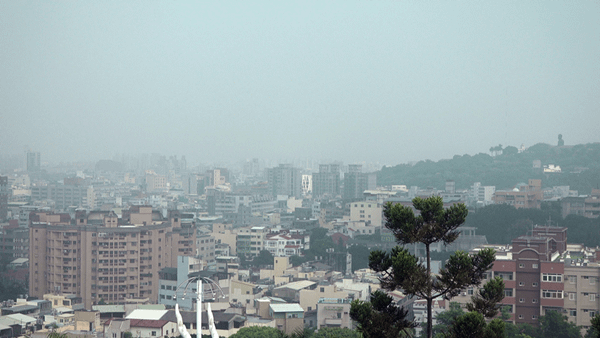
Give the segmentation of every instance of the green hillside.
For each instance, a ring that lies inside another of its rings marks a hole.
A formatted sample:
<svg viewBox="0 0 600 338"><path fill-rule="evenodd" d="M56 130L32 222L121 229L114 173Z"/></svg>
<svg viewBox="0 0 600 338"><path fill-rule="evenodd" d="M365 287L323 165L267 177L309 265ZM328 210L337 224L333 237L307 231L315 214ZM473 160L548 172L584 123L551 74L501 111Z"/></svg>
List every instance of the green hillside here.
<svg viewBox="0 0 600 338"><path fill-rule="evenodd" d="M600 186L600 143L570 146L553 146L546 144L540 143L526 149L523 153L518 153L517 148L509 146L500 151L496 150L490 154L480 153L476 155L455 155L452 159L442 160L436 162L428 160L419 162L413 165L403 164L391 167L385 167L377 173L378 185L384 185L403 184L408 186L431 187L444 190L446 180L455 180L457 189L465 189L469 187L475 182L480 182L484 185L492 185L499 189L510 189L520 182L525 182L529 179L542 179L542 186L547 187L567 185L583 194L589 193L591 189ZM542 165L554 164L561 167L563 173L544 174L542 170L533 168L533 160L540 160Z"/></svg>

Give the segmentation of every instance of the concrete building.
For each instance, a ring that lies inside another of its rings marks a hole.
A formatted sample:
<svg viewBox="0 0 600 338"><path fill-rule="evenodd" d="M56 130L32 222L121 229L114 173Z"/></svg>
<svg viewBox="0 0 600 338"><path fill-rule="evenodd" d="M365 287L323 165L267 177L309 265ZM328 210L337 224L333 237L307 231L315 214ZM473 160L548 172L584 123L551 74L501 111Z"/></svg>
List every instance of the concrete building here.
<svg viewBox="0 0 600 338"><path fill-rule="evenodd" d="M55 185L39 186L31 186L31 197L32 201L53 201L55 204L55 209L60 210L64 210L70 206L79 207L84 206L84 201L87 197L88 191L88 187L84 185Z"/></svg>
<svg viewBox="0 0 600 338"><path fill-rule="evenodd" d="M210 264L215 262L215 239L212 235L208 234L202 234L198 233L196 240L196 257L202 261L204 267Z"/></svg>
<svg viewBox="0 0 600 338"><path fill-rule="evenodd" d="M284 332L289 335L295 332L304 328L304 310L298 303L294 304L285 303L281 304L269 304L269 313L271 318L275 319L276 323L278 329Z"/></svg>
<svg viewBox="0 0 600 338"><path fill-rule="evenodd" d="M29 230L24 227L19 227L17 220L13 220L6 224L0 225L0 257L29 258Z"/></svg>
<svg viewBox="0 0 600 338"><path fill-rule="evenodd" d="M592 189L591 195L586 196L566 197L561 200L562 212L562 216L565 217L571 214L583 216L589 218L598 218L600 215L600 189Z"/></svg>
<svg viewBox="0 0 600 338"><path fill-rule="evenodd" d="M312 174L313 198L319 198L325 196L329 196L330 198L334 198L340 194L341 190L341 180L340 176L341 170L340 165L336 164L323 164L319 166L319 172Z"/></svg>
<svg viewBox="0 0 600 338"><path fill-rule="evenodd" d="M383 210L382 206L376 202L370 201L361 201L359 202L354 202L350 203L350 220L356 222L364 222L368 225L378 227L382 227Z"/></svg>
<svg viewBox="0 0 600 338"><path fill-rule="evenodd" d="M46 293L73 294L82 298L86 309L102 300L115 304L122 304L131 300L158 302L158 294L157 289L160 270L165 267L177 267L177 256L193 256L196 251L196 240L195 229L182 227L180 221L178 212L172 212L167 220L147 206L136 206L124 212L120 220L114 212L78 212L73 220L68 216L39 212L32 214L29 234L30 252L30 269L29 292L31 296L41 297ZM57 219L62 222L51 222Z"/></svg>
<svg viewBox="0 0 600 338"><path fill-rule="evenodd" d="M190 310L190 311L194 309L197 289L196 288L196 284L191 285L184 296L184 289L177 291L178 286L183 284L188 279L188 275L191 273L200 271L202 267L200 260L193 257L185 256L177 256L177 267L173 268L172 267L164 268L159 271L159 276L158 303L166 305L167 307L174 308L175 304L178 303L181 309Z"/></svg>
<svg viewBox="0 0 600 338"><path fill-rule="evenodd" d="M28 151L27 154L27 171L30 172L39 172L41 169L41 159L40 152L36 152Z"/></svg>
<svg viewBox="0 0 600 338"><path fill-rule="evenodd" d="M332 327L353 329L352 321L349 314L352 300L344 298L320 298L317 304L317 330L323 327Z"/></svg>
<svg viewBox="0 0 600 338"><path fill-rule="evenodd" d="M295 168L290 164L280 164L279 167L271 168L267 170L268 189L271 196L275 197L278 195L286 195L291 197L302 198L302 176L299 168Z"/></svg>
<svg viewBox="0 0 600 338"><path fill-rule="evenodd" d="M496 259L491 270L482 283L483 285L492 277L502 277L505 284L505 297L501 303L508 306L512 315L510 320L516 323L527 323L535 326L539 325L539 317L545 315L548 310L562 311L564 304L564 287L563 279L565 268L564 263L559 260L560 255L567 250L567 229L559 227L536 226L530 235L514 238L510 247L496 247ZM463 294L452 300L464 303L468 302L471 296L476 292L476 288L471 287L466 289Z"/></svg>
<svg viewBox="0 0 600 338"><path fill-rule="evenodd" d="M362 173L362 165L358 164L350 164L348 172L344 176L343 199L346 201L351 201L363 199L363 193L367 190L371 190L376 188L376 173Z"/></svg>
<svg viewBox="0 0 600 338"><path fill-rule="evenodd" d="M155 174L157 173L151 172L147 172L146 175L146 191L149 192L159 192L166 191L167 189L167 185L168 181L166 176Z"/></svg>
<svg viewBox="0 0 600 338"><path fill-rule="evenodd" d="M7 218L8 212L8 202L9 192L8 177L6 176L0 176L0 222L4 222Z"/></svg>
<svg viewBox="0 0 600 338"><path fill-rule="evenodd" d="M493 200L495 204L506 204L511 205L518 209L521 208L535 208L539 209L541 206L541 202L543 199L543 193L541 187L541 180L537 179L530 179L528 184L518 184L513 190L498 190L494 193Z"/></svg>
<svg viewBox="0 0 600 338"><path fill-rule="evenodd" d="M303 254L304 250L309 248L310 236L301 234L297 232L292 234L290 231L282 231L280 232L267 234L264 240L264 249L269 251L274 256L280 257L299 256Z"/></svg>

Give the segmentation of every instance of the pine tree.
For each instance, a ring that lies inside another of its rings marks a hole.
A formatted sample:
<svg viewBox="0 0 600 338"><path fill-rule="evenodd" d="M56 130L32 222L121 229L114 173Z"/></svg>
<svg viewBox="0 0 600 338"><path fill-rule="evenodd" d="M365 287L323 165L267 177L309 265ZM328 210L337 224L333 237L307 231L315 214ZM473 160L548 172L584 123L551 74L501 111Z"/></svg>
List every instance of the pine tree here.
<svg viewBox="0 0 600 338"><path fill-rule="evenodd" d="M381 273L380 282L382 287L387 290L401 289L404 293L410 296L418 296L427 301L427 337L432 338L432 301L439 296L449 299L459 294L461 290L468 286L477 285L481 282L486 271L490 269L494 260L495 252L491 249L483 249L473 256L459 250L451 256L438 276L432 276L431 271L431 244L442 241L446 245L455 241L459 235L458 227L465 221L468 212L465 204L457 204L445 209L442 198L437 196L424 199L416 197L413 201L413 207L419 212L416 216L411 207L389 203L384 206L385 225L395 236L398 243L402 245L417 243L421 243L425 245L426 260L424 265L406 249L399 246L395 247L391 252L374 251L370 254L369 263L370 268L377 272Z"/></svg>

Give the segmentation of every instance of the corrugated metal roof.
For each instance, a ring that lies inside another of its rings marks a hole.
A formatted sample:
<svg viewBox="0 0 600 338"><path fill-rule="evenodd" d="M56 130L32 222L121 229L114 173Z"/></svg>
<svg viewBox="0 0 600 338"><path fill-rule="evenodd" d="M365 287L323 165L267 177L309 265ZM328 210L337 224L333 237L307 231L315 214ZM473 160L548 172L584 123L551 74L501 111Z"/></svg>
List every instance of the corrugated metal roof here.
<svg viewBox="0 0 600 338"><path fill-rule="evenodd" d="M286 312L284 313L291 312L304 312L303 308L298 304L296 303L286 303L284 304L270 304L270 307L273 312Z"/></svg>

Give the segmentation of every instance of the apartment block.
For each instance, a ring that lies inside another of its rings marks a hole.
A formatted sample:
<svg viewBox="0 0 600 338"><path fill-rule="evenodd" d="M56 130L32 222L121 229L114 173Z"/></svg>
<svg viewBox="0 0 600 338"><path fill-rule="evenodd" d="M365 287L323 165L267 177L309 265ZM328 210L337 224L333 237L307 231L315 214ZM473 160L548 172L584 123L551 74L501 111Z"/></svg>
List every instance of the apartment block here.
<svg viewBox="0 0 600 338"><path fill-rule="evenodd" d="M45 186L31 186L31 197L32 201L45 201L49 200L55 202L55 209L63 210L71 206L79 207L84 206L84 199L87 199L88 191L88 187L84 185L49 185Z"/></svg>
<svg viewBox="0 0 600 338"><path fill-rule="evenodd" d="M172 212L167 220L147 206L136 206L124 212L120 220L114 212L78 212L73 220L68 214L55 215L43 212L32 213L29 229L30 267L29 294L40 298L46 293L73 294L82 298L86 310L102 300L108 303L121 304L129 301L140 300L158 301L158 286L159 272L163 267L177 267L177 256L193 256L196 252L196 238L195 229L182 227L178 212Z"/></svg>
<svg viewBox="0 0 600 338"><path fill-rule="evenodd" d="M362 173L362 165L358 164L350 164L348 172L344 176L343 199L347 201L351 201L363 199L363 194L365 190L370 190L376 188L376 173Z"/></svg>
<svg viewBox="0 0 600 338"><path fill-rule="evenodd" d="M0 222L4 221L7 219L8 211L8 202L9 192L8 177L6 176L0 176Z"/></svg>
<svg viewBox="0 0 600 338"><path fill-rule="evenodd" d="M365 224L377 227L382 227L383 210L382 206L376 202L372 201L361 201L359 202L354 202L350 203L350 220L356 222L365 222Z"/></svg>
<svg viewBox="0 0 600 338"><path fill-rule="evenodd" d="M24 227L19 227L17 221L13 220L6 224L3 224L0 228L0 257L25 258L29 258L29 230Z"/></svg>
<svg viewBox="0 0 600 338"><path fill-rule="evenodd" d="M341 190L341 180L340 176L341 170L340 165L336 164L323 164L319 166L319 173L312 173L312 188L314 198L319 198L325 196L332 198L334 198L340 194Z"/></svg>
<svg viewBox="0 0 600 338"><path fill-rule="evenodd" d="M499 204L506 204L511 205L518 209L521 208L535 208L539 209L541 205L541 201L543 200L543 193L541 189L541 180L537 179L530 179L527 184L520 184L511 190L498 190L494 193L493 198L494 203Z"/></svg>
<svg viewBox="0 0 600 338"><path fill-rule="evenodd" d="M591 195L586 196L566 197L561 200L562 212L562 216L565 217L571 214L583 216L589 218L598 218L600 215L600 189L592 189Z"/></svg>
<svg viewBox="0 0 600 338"><path fill-rule="evenodd" d="M277 167L268 169L267 172L268 190L271 196L284 195L299 198L302 196L302 176L299 168L295 168L290 164L281 164Z"/></svg>

